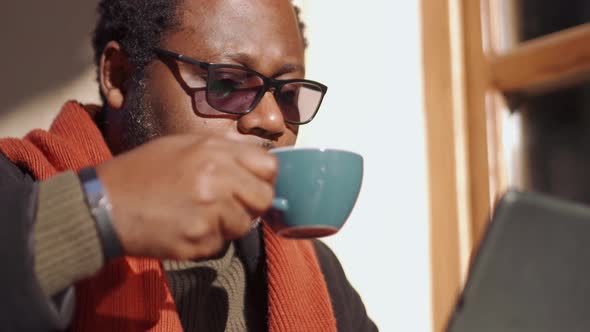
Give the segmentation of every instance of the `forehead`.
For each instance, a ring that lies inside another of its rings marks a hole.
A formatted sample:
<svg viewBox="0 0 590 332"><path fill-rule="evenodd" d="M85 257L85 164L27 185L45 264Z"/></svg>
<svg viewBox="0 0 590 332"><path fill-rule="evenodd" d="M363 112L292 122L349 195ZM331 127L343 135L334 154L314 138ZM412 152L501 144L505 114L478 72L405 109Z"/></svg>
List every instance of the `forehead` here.
<svg viewBox="0 0 590 332"><path fill-rule="evenodd" d="M178 51L197 56L206 61L213 62L224 60L226 54L245 54L252 58L259 70L264 70L263 66L278 62L288 62L303 65L304 51L303 41L293 6L289 0L185 0L180 10L181 24L181 30L171 35L164 43Z"/></svg>

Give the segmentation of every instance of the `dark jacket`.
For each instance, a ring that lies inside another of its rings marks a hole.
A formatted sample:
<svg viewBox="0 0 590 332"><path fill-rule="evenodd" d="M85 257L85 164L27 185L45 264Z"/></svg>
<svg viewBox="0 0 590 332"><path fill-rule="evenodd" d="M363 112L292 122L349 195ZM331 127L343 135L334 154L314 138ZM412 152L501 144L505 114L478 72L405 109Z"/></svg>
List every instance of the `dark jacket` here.
<svg viewBox="0 0 590 332"><path fill-rule="evenodd" d="M0 331L47 331L64 329L71 318L73 307L73 287L49 299L44 296L34 275L33 244L32 231L35 218L37 185L32 178L10 162L0 152L0 220L2 224L0 231L0 261L6 269L0 275L0 292L3 296L0 302ZM326 279L339 331L377 331L376 327L368 317L361 299L346 278L339 261L328 247L320 241L313 240L322 271ZM256 296L260 294L267 294L265 280L263 252L263 242L259 232L252 232L237 243L238 252L246 268L248 281L247 294L248 308L266 308L266 296ZM266 324L256 312L246 312L249 329L257 331Z"/></svg>
<svg viewBox="0 0 590 332"><path fill-rule="evenodd" d="M0 153L0 263L3 267L0 280L0 331L37 331L60 330L66 328L73 314L73 287L67 290L50 300L43 293L34 274L33 239L32 235L33 223L35 218L37 186L30 176L24 174Z"/></svg>

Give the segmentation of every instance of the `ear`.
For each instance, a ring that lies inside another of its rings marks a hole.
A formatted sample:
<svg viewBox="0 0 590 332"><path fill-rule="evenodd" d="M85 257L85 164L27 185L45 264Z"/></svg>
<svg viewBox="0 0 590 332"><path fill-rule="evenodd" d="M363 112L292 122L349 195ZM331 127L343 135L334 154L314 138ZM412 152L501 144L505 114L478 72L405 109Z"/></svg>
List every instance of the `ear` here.
<svg viewBox="0 0 590 332"><path fill-rule="evenodd" d="M110 41L105 47L101 55L99 71L99 82L101 91L105 98L106 104L113 109L120 109L123 107L128 84L132 72L127 54L123 51L120 44L114 41Z"/></svg>

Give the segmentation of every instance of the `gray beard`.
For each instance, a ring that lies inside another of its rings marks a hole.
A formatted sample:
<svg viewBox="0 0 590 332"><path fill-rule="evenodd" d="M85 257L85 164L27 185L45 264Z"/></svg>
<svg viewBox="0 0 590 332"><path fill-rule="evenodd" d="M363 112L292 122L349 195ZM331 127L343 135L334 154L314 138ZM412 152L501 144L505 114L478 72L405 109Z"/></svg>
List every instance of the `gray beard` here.
<svg viewBox="0 0 590 332"><path fill-rule="evenodd" d="M151 105L145 101L146 89L145 78L134 78L137 89L133 95L133 97L129 99L126 112L124 113L123 124L126 129L123 134L122 141L125 150L130 150L162 135L162 131L158 123L155 111Z"/></svg>

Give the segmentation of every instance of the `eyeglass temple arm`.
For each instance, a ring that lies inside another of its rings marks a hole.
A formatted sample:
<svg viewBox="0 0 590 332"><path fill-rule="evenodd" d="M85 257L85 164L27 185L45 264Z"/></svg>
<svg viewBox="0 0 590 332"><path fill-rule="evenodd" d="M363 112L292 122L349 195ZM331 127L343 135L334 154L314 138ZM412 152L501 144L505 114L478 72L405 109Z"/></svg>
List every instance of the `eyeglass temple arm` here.
<svg viewBox="0 0 590 332"><path fill-rule="evenodd" d="M163 49L159 48L154 48L154 51L158 54L170 57L177 60L197 65L202 68L207 69L209 65L209 63L199 61L183 55Z"/></svg>

